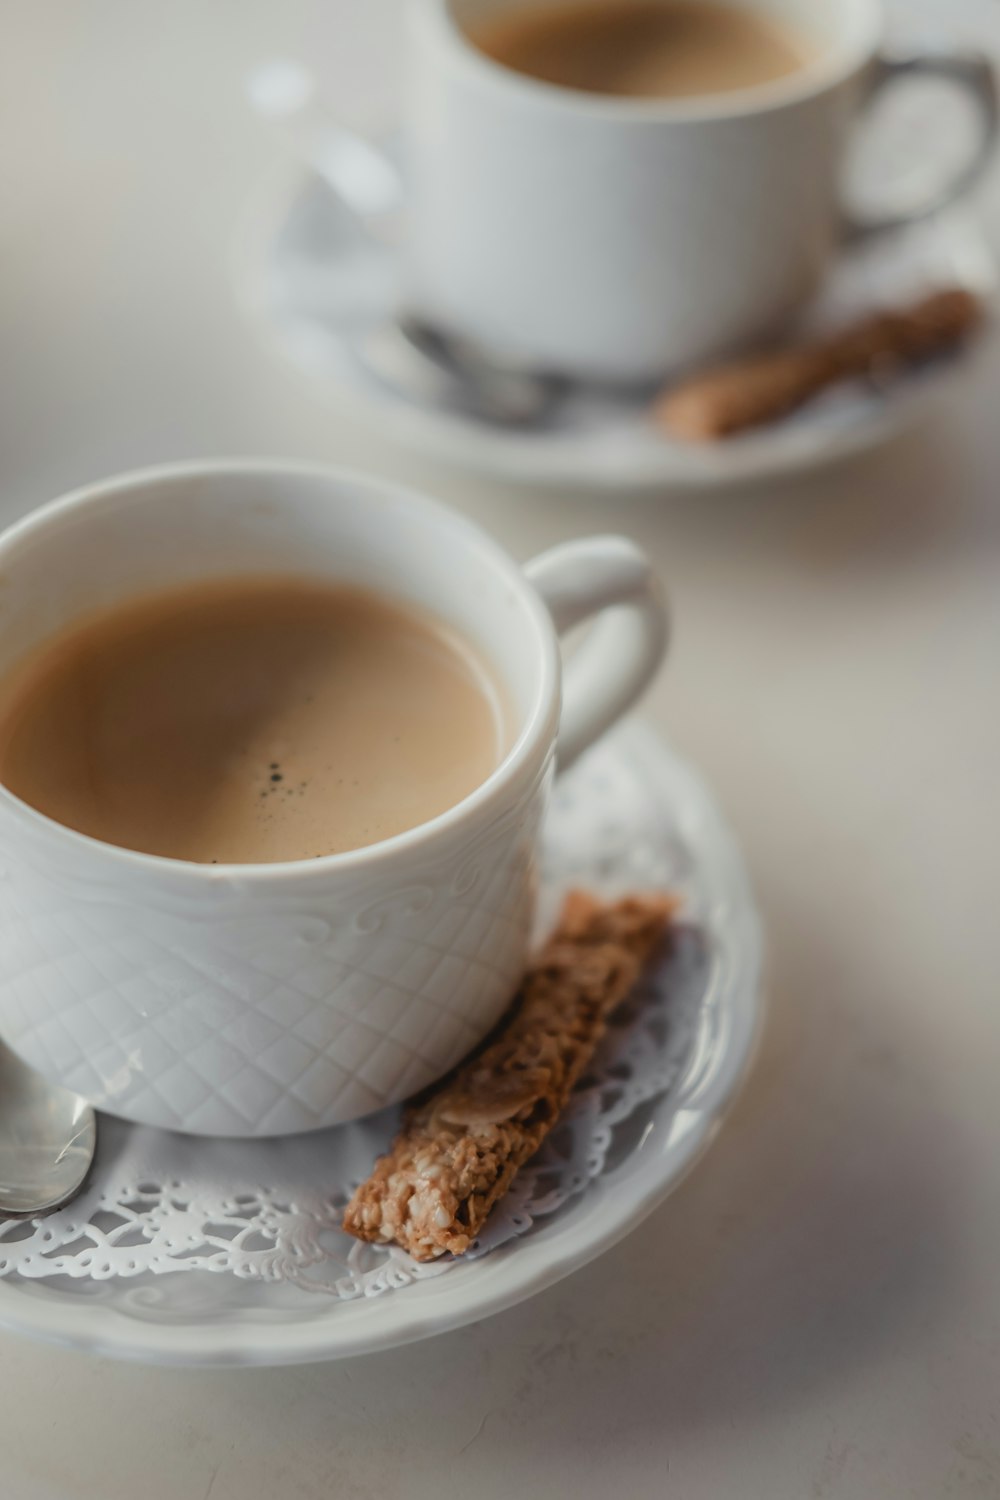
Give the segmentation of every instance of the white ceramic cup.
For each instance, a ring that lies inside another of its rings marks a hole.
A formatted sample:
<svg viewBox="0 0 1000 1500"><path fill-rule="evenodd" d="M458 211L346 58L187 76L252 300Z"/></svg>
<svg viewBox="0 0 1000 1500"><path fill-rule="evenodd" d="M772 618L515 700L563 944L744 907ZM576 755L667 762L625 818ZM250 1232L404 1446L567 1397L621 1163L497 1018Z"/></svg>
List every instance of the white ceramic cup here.
<svg viewBox="0 0 1000 1500"><path fill-rule="evenodd" d="M810 64L784 80L736 92L676 101L610 98L551 86L498 65L471 45L465 31L483 17L526 4L529 0L409 0L410 44L402 118L405 199L403 255L407 299L427 320L478 340L497 355L533 367L600 379L639 380L717 356L775 331L813 294L846 229L840 182L850 127L867 101L893 79L918 73L940 75L968 91L979 108L982 130L974 154L955 178L885 216L892 223L926 212L965 188L985 161L996 129L996 91L992 68L980 54L951 52L894 58L879 55L883 18L880 0L730 0L795 27L813 50Z"/></svg>
<svg viewBox="0 0 1000 1500"><path fill-rule="evenodd" d="M357 851L285 864L213 866L155 857L99 842L48 819L0 785L0 1036L31 1065L104 1109L139 1122L197 1133L257 1136L289 1133L342 1122L400 1100L446 1071L484 1035L510 1000L525 962L534 911L538 835L555 767L569 763L635 701L659 665L667 642L665 607L645 556L625 538L603 537L567 543L520 569L487 535L452 511L392 486L331 470L248 462L175 466L138 473L84 489L31 514L0 536L0 677L35 644L94 609L158 588L210 577L279 572L351 582L430 609L456 627L490 661L507 690L515 717L514 747L480 788L442 815L408 832ZM600 618L569 663L562 689L557 633L598 614Z"/></svg>

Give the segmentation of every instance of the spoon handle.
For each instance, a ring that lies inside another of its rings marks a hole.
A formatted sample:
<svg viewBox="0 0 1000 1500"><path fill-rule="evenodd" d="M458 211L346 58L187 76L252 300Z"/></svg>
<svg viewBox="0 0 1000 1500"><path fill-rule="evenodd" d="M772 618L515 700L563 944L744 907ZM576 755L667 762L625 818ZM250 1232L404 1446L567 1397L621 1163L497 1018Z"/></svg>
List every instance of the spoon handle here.
<svg viewBox="0 0 1000 1500"><path fill-rule="evenodd" d="M74 1197L82 1188L93 1159L98 1134L94 1109L81 1097L48 1082L10 1050L0 1044L0 1218L33 1218L53 1211Z"/></svg>

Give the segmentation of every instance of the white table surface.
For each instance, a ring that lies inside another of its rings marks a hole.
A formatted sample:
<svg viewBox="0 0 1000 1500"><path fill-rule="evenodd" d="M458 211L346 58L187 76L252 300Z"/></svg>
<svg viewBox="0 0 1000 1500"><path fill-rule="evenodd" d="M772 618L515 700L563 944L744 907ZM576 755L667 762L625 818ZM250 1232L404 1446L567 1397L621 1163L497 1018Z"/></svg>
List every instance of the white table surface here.
<svg viewBox="0 0 1000 1500"><path fill-rule="evenodd" d="M262 451L334 460L409 479L473 514L520 556L591 529L627 529L661 561L677 609L674 656L647 712L709 775L743 839L769 925L772 1011L759 1064L725 1132L696 1173L638 1233L570 1280L495 1320L396 1353L312 1368L195 1373L117 1365L0 1335L1 1491L13 1500L412 1500L442 1495L784 1500L1000 1495L1000 925L996 866L1000 837L1000 495L997 355L918 432L862 464L757 492L645 501L544 499L412 462L338 419L260 347L233 307L226 256L246 198L277 153L243 111L239 81L250 63L274 53L318 57L351 119L370 120L391 106L398 48L395 0L37 0L5 0L0 58L0 509L5 520L77 483L148 461ZM1000 222L996 174L983 209Z"/></svg>

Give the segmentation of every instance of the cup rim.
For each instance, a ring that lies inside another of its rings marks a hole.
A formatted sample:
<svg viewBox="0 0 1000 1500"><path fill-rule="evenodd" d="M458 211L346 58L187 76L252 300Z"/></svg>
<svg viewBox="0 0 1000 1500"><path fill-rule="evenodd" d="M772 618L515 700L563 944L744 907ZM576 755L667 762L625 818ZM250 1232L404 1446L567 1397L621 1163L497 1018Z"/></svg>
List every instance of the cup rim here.
<svg viewBox="0 0 1000 1500"><path fill-rule="evenodd" d="M124 864L222 887L236 880L256 884L311 874L361 873L428 846L466 821L502 808L507 791L534 761L541 776L556 743L560 698L561 662L555 629L547 609L514 559L480 526L457 511L408 486L344 466L267 458L218 459L174 462L137 468L79 488L35 508L0 532L0 569L8 567L8 551L35 537L73 512L151 484L218 477L307 479L368 490L368 502L393 498L452 528L500 573L529 617L537 642L537 680L530 705L513 744L491 774L463 799L435 817L390 837L359 848L306 859L271 862L206 864L136 850L101 840L59 822L22 800L0 780L0 804L28 824Z"/></svg>
<svg viewBox="0 0 1000 1500"><path fill-rule="evenodd" d="M421 0L412 13L423 16L436 42L445 48L450 64L491 90L523 104L546 105L567 114L622 123L689 123L742 119L774 112L817 96L846 80L872 60L883 37L882 0L855 0L857 11L853 35L842 45L831 47L815 62L774 83L683 99L629 99L590 93L528 77L498 63L475 47L454 17L450 0Z"/></svg>

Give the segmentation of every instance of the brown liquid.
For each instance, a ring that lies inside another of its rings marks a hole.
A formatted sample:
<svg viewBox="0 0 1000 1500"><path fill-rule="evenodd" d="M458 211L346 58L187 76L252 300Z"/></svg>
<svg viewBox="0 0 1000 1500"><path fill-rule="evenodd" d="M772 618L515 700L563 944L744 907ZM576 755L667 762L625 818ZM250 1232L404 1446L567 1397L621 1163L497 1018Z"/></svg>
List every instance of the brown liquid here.
<svg viewBox="0 0 1000 1500"><path fill-rule="evenodd" d="M521 6L468 31L475 45L498 63L539 80L575 90L627 97L679 98L746 88L780 79L803 67L808 60L807 50L797 36L762 13L699 0L622 0L618 3L582 3Z"/></svg>
<svg viewBox="0 0 1000 1500"><path fill-rule="evenodd" d="M461 801L493 771L505 750L498 695L481 663L455 634L429 617L368 594L295 579L260 578L210 583L150 596L103 612L68 629L37 649L0 687L0 780L26 802L71 828L131 849L197 862L268 862L307 858L364 846L420 824Z"/></svg>

